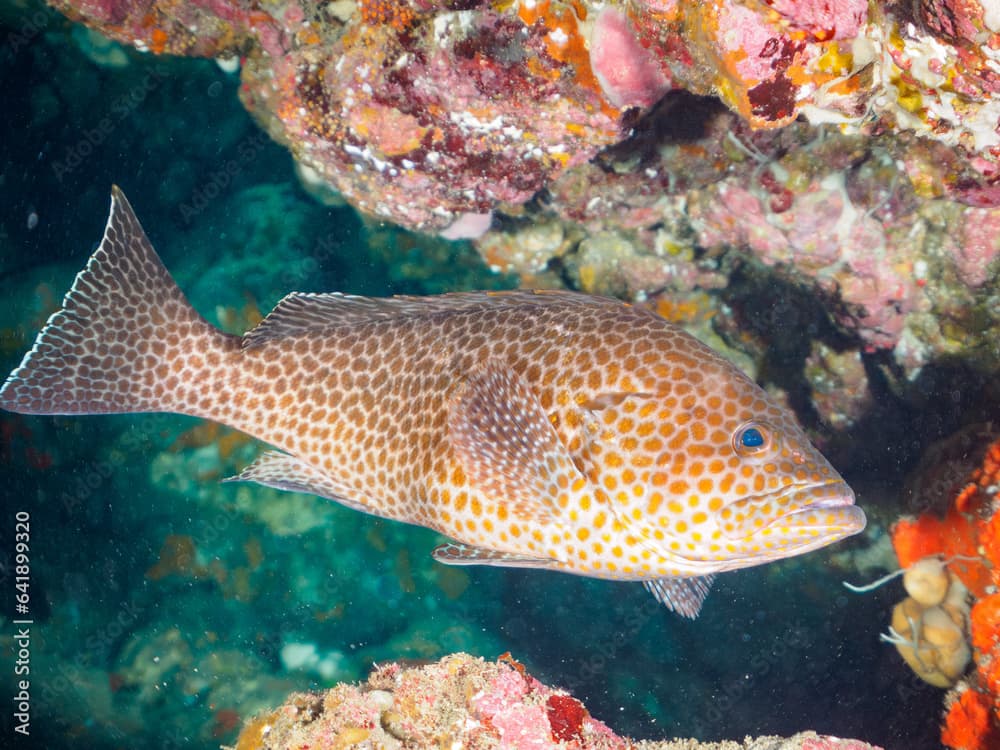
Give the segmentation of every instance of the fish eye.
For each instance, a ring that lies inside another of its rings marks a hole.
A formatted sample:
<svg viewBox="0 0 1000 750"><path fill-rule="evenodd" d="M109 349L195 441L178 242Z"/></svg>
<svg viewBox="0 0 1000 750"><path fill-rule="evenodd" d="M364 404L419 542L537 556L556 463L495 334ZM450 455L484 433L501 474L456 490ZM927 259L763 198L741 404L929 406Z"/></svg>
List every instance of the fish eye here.
<svg viewBox="0 0 1000 750"><path fill-rule="evenodd" d="M733 436L733 448L738 455L745 456L757 455L767 450L771 444L771 432L766 426L755 422L750 422L737 429Z"/></svg>

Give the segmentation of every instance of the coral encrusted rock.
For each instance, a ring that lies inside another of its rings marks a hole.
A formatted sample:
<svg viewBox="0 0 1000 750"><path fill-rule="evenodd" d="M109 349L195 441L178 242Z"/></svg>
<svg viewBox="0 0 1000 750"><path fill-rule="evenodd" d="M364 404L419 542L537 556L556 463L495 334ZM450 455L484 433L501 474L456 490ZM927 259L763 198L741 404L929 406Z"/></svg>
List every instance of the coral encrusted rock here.
<svg viewBox="0 0 1000 750"><path fill-rule="evenodd" d="M702 743L692 740L640 743L616 735L607 725L592 716L581 702L557 689L550 688L529 675L523 666L506 654L494 663L459 652L422 667L407 667L393 663L376 668L364 685L339 685L324 693L294 693L281 707L253 718L243 729L233 750L289 750L308 747L314 750L331 750L355 746L389 748L437 748L543 750L569 747L594 750L624 750L637 747L646 750L875 750L874 745L806 732L787 739L768 737L738 742Z"/></svg>

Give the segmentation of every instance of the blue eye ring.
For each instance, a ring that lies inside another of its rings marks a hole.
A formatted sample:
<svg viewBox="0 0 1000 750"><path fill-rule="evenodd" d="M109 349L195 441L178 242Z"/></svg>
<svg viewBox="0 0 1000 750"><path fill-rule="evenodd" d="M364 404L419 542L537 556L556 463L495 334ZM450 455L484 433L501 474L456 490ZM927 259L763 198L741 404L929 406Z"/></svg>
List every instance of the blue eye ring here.
<svg viewBox="0 0 1000 750"><path fill-rule="evenodd" d="M772 431L765 425L758 422L748 422L737 429L733 435L732 444L737 455L746 456L758 455L769 450L772 444Z"/></svg>

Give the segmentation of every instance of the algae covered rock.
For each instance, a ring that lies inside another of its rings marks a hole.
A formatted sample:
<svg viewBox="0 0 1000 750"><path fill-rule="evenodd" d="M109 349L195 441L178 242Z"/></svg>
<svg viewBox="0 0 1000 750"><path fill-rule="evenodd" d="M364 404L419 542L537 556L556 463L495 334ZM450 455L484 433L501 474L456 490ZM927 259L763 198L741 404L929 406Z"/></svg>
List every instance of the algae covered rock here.
<svg viewBox="0 0 1000 750"><path fill-rule="evenodd" d="M826 737L808 731L787 739L767 737L739 742L704 743L693 740L637 742L614 733L605 723L593 716L579 700L532 677L523 666L506 653L494 662L457 652L431 664L408 667L396 662L375 669L364 684L339 685L324 693L295 693L279 708L258 715L245 725L233 750L287 750L304 747L327 750L362 744L373 747L427 749L445 747L479 748L502 747L512 750L548 750L569 746L592 750L624 750L638 746L646 750L878 750L865 742Z"/></svg>

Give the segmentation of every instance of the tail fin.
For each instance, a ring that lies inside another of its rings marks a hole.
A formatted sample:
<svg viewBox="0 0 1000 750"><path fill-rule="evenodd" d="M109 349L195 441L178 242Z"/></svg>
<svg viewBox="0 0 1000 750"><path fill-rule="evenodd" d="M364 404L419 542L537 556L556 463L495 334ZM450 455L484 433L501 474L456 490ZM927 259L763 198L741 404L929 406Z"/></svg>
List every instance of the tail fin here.
<svg viewBox="0 0 1000 750"><path fill-rule="evenodd" d="M170 411L190 414L194 405L189 391L199 368L190 366L192 361L204 368L205 358L213 351L219 354L239 344L201 318L184 296L156 254L120 188L112 187L111 210L101 243L77 277L58 311L52 315L18 368L12 372L0 390L0 409L29 414L86 414Z"/></svg>

